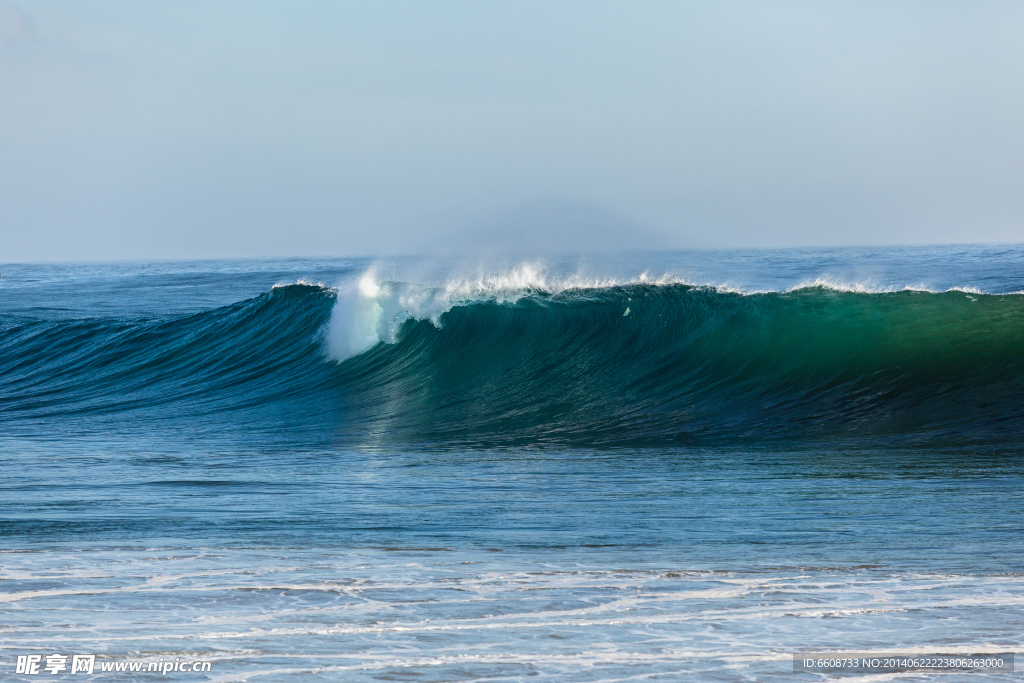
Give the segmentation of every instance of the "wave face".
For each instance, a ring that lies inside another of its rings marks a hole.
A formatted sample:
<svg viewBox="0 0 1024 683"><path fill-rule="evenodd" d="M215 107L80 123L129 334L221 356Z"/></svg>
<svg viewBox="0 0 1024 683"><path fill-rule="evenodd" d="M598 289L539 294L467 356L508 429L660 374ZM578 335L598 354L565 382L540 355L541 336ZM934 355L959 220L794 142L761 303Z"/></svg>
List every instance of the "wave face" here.
<svg viewBox="0 0 1024 683"><path fill-rule="evenodd" d="M59 421L65 430L116 420L123 425L218 429L229 423L251 430L320 434L367 443L640 445L837 440L912 443L975 443L1017 441L1024 435L1024 296L912 291L865 293L814 286L791 291L744 294L682 284L643 283L562 289L520 288L514 294L478 292L472 296L365 281L348 294L313 285L289 285L236 304L196 314L160 318L55 320L4 315L0 362L4 371L0 421L38 434L38 421Z"/></svg>
<svg viewBox="0 0 1024 683"><path fill-rule="evenodd" d="M4 368L4 391L0 399L0 420L132 415L132 419L161 418L193 418L251 407L286 403L315 393L324 371L317 334L334 301L334 293L319 286L291 285L239 303L195 314L153 318L108 317L67 320L48 320L25 316L3 316L0 367Z"/></svg>

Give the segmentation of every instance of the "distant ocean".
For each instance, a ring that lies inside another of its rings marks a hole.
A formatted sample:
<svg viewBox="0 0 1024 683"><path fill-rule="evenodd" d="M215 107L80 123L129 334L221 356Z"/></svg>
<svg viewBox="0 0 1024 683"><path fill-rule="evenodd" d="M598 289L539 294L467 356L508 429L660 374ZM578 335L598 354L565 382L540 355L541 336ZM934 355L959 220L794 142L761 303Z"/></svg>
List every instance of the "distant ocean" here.
<svg viewBox="0 0 1024 683"><path fill-rule="evenodd" d="M163 678L220 681L812 681L826 675L793 672L794 652L993 654L1024 649L1024 245L613 253L487 263L465 258L299 259L0 266L0 680L55 679L14 673L17 655L94 654L98 661L209 660L208 673L172 672ZM878 674L862 680L1016 680L1017 672ZM153 681L155 673L125 671L110 678Z"/></svg>

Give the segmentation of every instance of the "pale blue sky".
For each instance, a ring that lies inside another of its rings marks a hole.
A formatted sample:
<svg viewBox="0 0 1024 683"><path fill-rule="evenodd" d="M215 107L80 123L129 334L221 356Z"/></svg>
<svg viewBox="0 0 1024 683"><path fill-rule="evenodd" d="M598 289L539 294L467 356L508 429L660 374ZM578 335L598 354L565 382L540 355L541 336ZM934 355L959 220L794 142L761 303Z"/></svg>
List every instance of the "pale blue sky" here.
<svg viewBox="0 0 1024 683"><path fill-rule="evenodd" d="M685 3L681 2L95 2L0 0L0 261L358 254L414 251L475 234L515 229L520 216L531 216L543 232L567 219L575 241L595 215L603 246L735 246L1022 241L1024 230L1024 2Z"/></svg>

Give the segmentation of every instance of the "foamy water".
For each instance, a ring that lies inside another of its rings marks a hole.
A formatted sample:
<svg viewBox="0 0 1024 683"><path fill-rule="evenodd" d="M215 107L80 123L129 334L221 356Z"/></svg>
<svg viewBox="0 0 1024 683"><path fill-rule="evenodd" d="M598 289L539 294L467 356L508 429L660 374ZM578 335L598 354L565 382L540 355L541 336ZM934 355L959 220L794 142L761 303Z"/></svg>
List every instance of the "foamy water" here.
<svg viewBox="0 0 1024 683"><path fill-rule="evenodd" d="M417 549L330 551L305 548L98 548L77 552L4 554L5 654L32 650L125 655L145 659L204 658L214 663L207 681L288 680L301 676L380 681L414 672L418 680L474 680L632 681L638 668L648 677L693 680L812 680L813 676L792 674L792 654L809 646L871 652L976 654L1014 651L1022 648L1018 619L1024 605L1024 578L1015 574L982 576L897 572L881 567L789 567L709 571L634 561L615 569L581 562L488 558L479 553L445 549ZM987 632L964 639L962 623L984 619ZM958 680L952 674L931 680Z"/></svg>

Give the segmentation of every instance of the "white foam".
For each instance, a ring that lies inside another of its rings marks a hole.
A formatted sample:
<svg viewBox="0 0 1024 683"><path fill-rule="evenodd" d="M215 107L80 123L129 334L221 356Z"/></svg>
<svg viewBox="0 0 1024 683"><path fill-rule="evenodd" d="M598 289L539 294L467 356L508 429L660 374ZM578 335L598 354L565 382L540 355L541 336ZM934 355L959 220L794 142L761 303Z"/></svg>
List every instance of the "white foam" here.
<svg viewBox="0 0 1024 683"><path fill-rule="evenodd" d="M460 550L405 557L374 549L342 550L262 548L195 552L156 549L5 556L5 578L29 581L7 589L18 596L7 608L9 636L0 647L4 654L41 650L91 652L101 643L105 659L136 652L153 657L213 660L212 680L233 681L310 676L355 678L389 670L447 679L461 676L484 680L517 680L528 665L544 683L571 679L575 671L585 671L587 680L612 682L661 678L700 680L730 674L749 680L789 675L792 653L810 649L861 653L956 654L1004 653L1020 649L1018 618L1024 599L1020 574L968 575L834 567L794 567L732 572L665 566L628 568L532 561L526 564ZM950 640L944 624L955 616L985 621ZM34 579L73 580L74 592L35 590ZM126 622L111 605L132 601L132 619Z"/></svg>
<svg viewBox="0 0 1024 683"><path fill-rule="evenodd" d="M553 276L542 262L527 262L511 268L486 270L449 276L441 285L426 285L386 281L378 277L377 268L372 266L358 280L338 287L338 296L327 331L327 354L330 359L340 362L363 353L380 343L396 343L402 324L409 320L428 320L438 328L442 326L441 317L455 306L484 301L513 304L525 297L540 294L555 296L571 291L591 290L638 284L660 286L690 283L683 278L671 275L653 276L646 271L633 278L625 279L594 276L579 272L564 276Z"/></svg>
<svg viewBox="0 0 1024 683"><path fill-rule="evenodd" d="M442 327L442 316L456 306L483 301L514 304L524 297L539 295L556 296L573 291L596 290L633 285L662 286L683 285L706 288L724 294L754 295L780 292L789 293L815 289L862 294L909 292L941 293L922 284L880 285L872 281L848 281L827 276L804 281L785 289L751 289L728 281L699 283L689 278L669 273L658 276L646 270L633 277L621 278L597 276L581 271L566 275L555 275L539 260L505 268L480 268L451 273L435 284L418 284L385 280L379 277L376 264L357 279L337 288L337 299L326 333L326 355L332 360L340 362L361 354L381 343L390 344L397 342L401 327L408 320L428 320L438 328ZM978 295L984 293L973 287L954 287L943 291Z"/></svg>
<svg viewBox="0 0 1024 683"><path fill-rule="evenodd" d="M822 289L840 292L867 294L877 294L903 292L937 293L956 292L969 294L982 295L987 293L975 287L969 286L957 286L944 289L934 289L922 284L911 284L882 286L870 281L861 282L855 281L847 281L826 277L819 277L813 280L805 281L784 291L788 293L811 289ZM775 290L746 291L745 293L769 293Z"/></svg>
<svg viewBox="0 0 1024 683"><path fill-rule="evenodd" d="M301 278L293 282L289 281L276 283L277 284L272 285L272 289L277 289L296 285L317 287L326 290L330 289L328 286L321 282L317 281L315 282Z"/></svg>
<svg viewBox="0 0 1024 683"><path fill-rule="evenodd" d="M327 340L327 352L331 358L340 361L367 351L382 340L381 329L385 312L380 300L384 289L376 281L373 271L367 271L355 286L339 290L329 325Z"/></svg>

